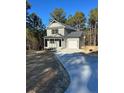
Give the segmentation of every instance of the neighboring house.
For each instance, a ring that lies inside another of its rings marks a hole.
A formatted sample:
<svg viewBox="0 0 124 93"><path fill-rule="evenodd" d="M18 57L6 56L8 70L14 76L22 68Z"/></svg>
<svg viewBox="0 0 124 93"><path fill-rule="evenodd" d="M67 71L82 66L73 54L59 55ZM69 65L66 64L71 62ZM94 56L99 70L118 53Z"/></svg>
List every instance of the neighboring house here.
<svg viewBox="0 0 124 93"><path fill-rule="evenodd" d="M62 49L66 48L69 49L77 49L81 48L81 45L82 47L84 43L83 36L83 31L76 31L76 29L74 29L74 28L63 24L55 20L54 20L48 25L47 30L47 36L44 37L44 48L47 49L51 48Z"/></svg>

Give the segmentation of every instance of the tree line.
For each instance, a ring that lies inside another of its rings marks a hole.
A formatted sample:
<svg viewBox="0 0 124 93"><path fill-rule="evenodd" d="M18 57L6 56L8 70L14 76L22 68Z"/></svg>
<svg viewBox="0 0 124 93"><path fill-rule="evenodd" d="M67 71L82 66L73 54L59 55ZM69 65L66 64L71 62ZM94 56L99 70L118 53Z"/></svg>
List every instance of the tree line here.
<svg viewBox="0 0 124 93"><path fill-rule="evenodd" d="M85 40L85 45L89 45L90 46L94 45L94 46L98 45L98 9L96 8L92 9L89 14L89 16L90 17L86 18L84 13L80 11L78 11L73 15L69 15L67 18L66 15L65 11L61 8L57 8L51 13L50 14L51 19L49 20L53 20L54 19L61 23L63 23L67 25L69 25L75 28L76 29L78 30L76 31L84 31L85 37L84 36Z"/></svg>
<svg viewBox="0 0 124 93"><path fill-rule="evenodd" d="M50 17L49 21L55 20L61 23L72 26L78 30L76 31L84 31L85 33L86 42L84 43L87 45L97 45L98 43L98 37L97 39L98 35L98 9L96 8L91 10L89 14L89 16L90 17L86 18L84 13L80 11L75 12L75 14L73 15L66 16L66 15L65 11L61 8L56 8L50 13ZM43 36L47 35L46 34L45 25L43 23L41 18L35 13L29 13L28 10L31 9L31 5L27 0L26 2L26 49L39 50L43 49L44 44L43 43Z"/></svg>
<svg viewBox="0 0 124 93"><path fill-rule="evenodd" d="M43 37L45 34L45 26L42 22L42 19L35 13L31 13L31 15L28 11L30 8L31 10L31 5L27 0L26 2L26 49L29 50L39 50L43 49Z"/></svg>

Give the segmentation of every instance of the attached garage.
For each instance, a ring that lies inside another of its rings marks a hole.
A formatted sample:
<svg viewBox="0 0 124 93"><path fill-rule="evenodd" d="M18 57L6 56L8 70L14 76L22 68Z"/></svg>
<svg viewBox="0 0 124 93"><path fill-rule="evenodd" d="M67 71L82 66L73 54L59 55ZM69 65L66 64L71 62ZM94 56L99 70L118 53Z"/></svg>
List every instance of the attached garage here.
<svg viewBox="0 0 124 93"><path fill-rule="evenodd" d="M68 38L67 41L67 48L72 49L79 49L79 38Z"/></svg>
<svg viewBox="0 0 124 93"><path fill-rule="evenodd" d="M81 47L83 44L83 39L82 41L83 37L82 39L83 35L83 32L82 31L78 31L76 32L72 32L67 36L66 41L66 48L71 49L77 49L81 48Z"/></svg>

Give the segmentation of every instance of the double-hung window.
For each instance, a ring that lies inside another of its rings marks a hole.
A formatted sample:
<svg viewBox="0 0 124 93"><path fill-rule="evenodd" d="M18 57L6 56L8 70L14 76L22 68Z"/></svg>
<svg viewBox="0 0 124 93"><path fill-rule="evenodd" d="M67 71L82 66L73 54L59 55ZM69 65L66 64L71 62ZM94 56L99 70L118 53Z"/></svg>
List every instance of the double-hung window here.
<svg viewBox="0 0 124 93"><path fill-rule="evenodd" d="M58 29L52 29L52 34L57 34L58 33Z"/></svg>

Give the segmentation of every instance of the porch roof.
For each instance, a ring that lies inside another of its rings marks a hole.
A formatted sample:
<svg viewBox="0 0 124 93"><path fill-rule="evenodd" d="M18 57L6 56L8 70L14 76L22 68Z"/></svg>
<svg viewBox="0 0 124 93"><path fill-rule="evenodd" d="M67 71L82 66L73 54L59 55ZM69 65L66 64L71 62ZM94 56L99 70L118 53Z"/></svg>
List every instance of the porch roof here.
<svg viewBox="0 0 124 93"><path fill-rule="evenodd" d="M65 38L62 36L55 36L57 37L53 36L44 36L44 38Z"/></svg>

